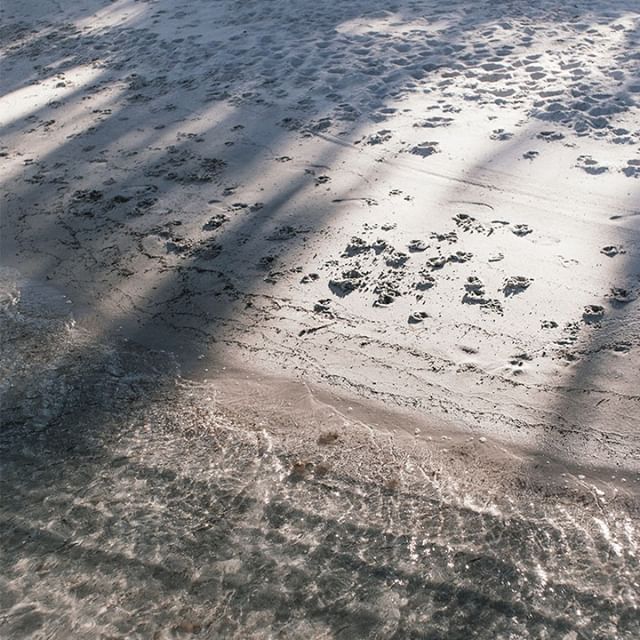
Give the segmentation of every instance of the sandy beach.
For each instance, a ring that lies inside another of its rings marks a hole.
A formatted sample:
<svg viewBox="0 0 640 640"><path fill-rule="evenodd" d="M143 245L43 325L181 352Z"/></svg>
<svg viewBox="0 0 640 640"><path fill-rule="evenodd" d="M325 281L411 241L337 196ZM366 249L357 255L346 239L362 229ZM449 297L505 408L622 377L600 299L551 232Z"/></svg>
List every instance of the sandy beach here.
<svg viewBox="0 0 640 640"><path fill-rule="evenodd" d="M411 638L634 638L640 635L637 537L640 488L640 9L633 0L470 2L376 2L108 0L5 0L0 8L0 295L4 560L0 625L10 637Z"/></svg>

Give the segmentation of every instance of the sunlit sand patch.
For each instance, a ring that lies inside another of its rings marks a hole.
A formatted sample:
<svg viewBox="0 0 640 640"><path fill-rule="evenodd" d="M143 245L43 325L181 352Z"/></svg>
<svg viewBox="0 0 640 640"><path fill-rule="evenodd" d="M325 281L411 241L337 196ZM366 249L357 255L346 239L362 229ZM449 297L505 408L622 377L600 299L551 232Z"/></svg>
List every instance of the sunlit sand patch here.
<svg viewBox="0 0 640 640"><path fill-rule="evenodd" d="M131 0L117 0L107 6L84 18L78 20L74 23L80 28L95 30L113 28L113 27L134 26L149 10L148 6L144 3L135 2Z"/></svg>
<svg viewBox="0 0 640 640"><path fill-rule="evenodd" d="M20 120L47 107L53 101L62 101L73 97L75 102L82 90L100 78L104 74L101 70L88 65L80 65L64 71L65 82L62 87L57 86L61 80L52 73L53 76L33 84L22 87L0 97L0 125L7 128L13 126ZM75 114L66 110L61 113L56 112L56 116L71 121L80 113L80 108ZM113 96L109 93L108 100L112 100Z"/></svg>

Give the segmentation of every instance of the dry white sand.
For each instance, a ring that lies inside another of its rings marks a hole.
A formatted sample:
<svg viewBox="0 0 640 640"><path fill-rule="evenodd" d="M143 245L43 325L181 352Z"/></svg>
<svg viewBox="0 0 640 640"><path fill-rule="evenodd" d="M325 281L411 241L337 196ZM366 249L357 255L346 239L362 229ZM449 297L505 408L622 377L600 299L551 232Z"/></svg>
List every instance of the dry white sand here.
<svg viewBox="0 0 640 640"><path fill-rule="evenodd" d="M580 462L638 469L640 156L639 16L635 2L516 3L420 2L379 3L257 2L17 2L9 0L2 5L2 261L33 281L48 281L69 295L78 318L101 334L122 333L140 342L181 352L186 372L230 363L337 386L400 407L412 407L434 423L443 421Z"/></svg>

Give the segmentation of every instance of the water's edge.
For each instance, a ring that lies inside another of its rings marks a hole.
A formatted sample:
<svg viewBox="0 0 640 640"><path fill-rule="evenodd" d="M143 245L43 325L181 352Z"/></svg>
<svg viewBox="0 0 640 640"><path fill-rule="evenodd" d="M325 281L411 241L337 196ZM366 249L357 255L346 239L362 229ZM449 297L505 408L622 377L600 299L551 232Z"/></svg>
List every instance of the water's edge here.
<svg viewBox="0 0 640 640"><path fill-rule="evenodd" d="M179 637L196 633L209 638L353 638L468 637L471 628L479 638L633 638L639 636L637 478L604 475L611 470L577 470L437 425L429 429L416 418L299 382L268 380L247 372L219 370L208 380L181 379L174 357L126 343L101 340L76 325L63 299L50 288L32 286L30 291L5 290L2 300L2 549L0 628L7 637Z"/></svg>

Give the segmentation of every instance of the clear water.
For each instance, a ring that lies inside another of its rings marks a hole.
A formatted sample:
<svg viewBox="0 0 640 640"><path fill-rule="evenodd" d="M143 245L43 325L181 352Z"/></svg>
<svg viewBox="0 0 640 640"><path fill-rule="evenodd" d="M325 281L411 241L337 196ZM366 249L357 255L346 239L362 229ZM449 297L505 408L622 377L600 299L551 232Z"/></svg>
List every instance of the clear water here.
<svg viewBox="0 0 640 640"><path fill-rule="evenodd" d="M256 409L223 407L211 386L178 380L168 355L146 353L124 345L102 344L73 325L60 297L44 288L7 292L2 299L2 498L0 506L0 636L8 638L342 638L633 639L640 638L638 516L630 503L593 496L510 492L484 483L480 471L475 482L462 482L451 469L402 441L355 424L334 443L319 437L324 425L272 424Z"/></svg>

